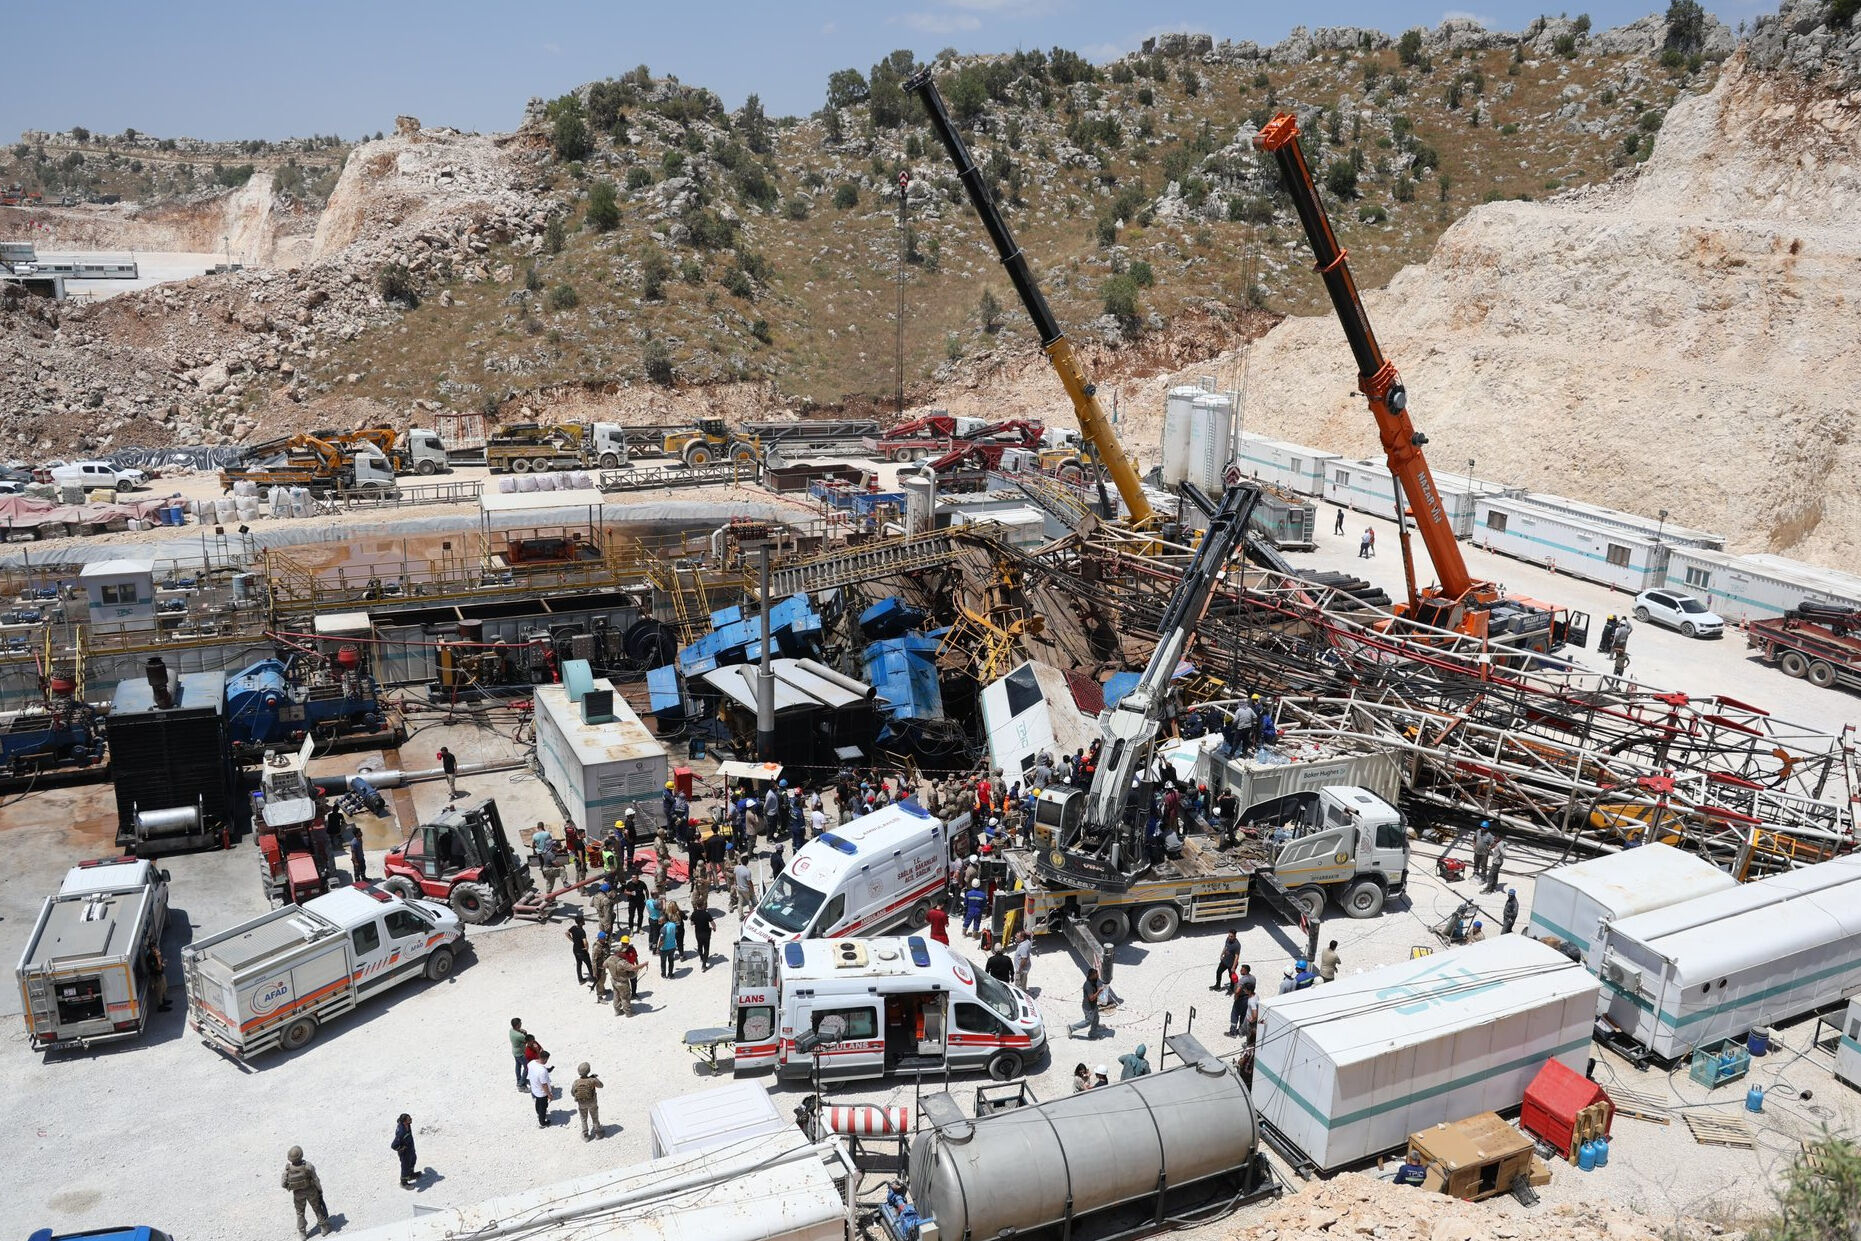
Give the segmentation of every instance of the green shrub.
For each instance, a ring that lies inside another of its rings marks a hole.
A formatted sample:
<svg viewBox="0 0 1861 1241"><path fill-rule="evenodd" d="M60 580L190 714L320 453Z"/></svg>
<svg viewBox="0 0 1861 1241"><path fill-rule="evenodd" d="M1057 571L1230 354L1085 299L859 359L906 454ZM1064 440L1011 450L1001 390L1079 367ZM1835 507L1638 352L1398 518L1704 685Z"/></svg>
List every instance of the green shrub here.
<svg viewBox="0 0 1861 1241"><path fill-rule="evenodd" d="M1508 136L1516 135L1519 131L1517 123L1507 123L1500 126L1498 131L1501 135Z"/></svg>
<svg viewBox="0 0 1861 1241"><path fill-rule="evenodd" d="M688 285L700 285L703 281L704 272L703 265L697 259L691 258L684 261L681 267L681 277Z"/></svg>
<svg viewBox="0 0 1861 1241"><path fill-rule="evenodd" d="M737 227L709 208L697 208L687 214L685 222L689 230L692 245L701 250L713 250L729 248L735 241Z"/></svg>
<svg viewBox="0 0 1861 1241"><path fill-rule="evenodd" d="M572 285L565 283L556 286L550 290L547 299L547 305L552 310L560 311L575 308L579 303L579 295Z"/></svg>
<svg viewBox="0 0 1861 1241"><path fill-rule="evenodd" d="M755 289L749 277L740 266L732 265L725 272L720 281L722 286L733 295L746 300L753 300Z"/></svg>
<svg viewBox="0 0 1861 1241"><path fill-rule="evenodd" d="M859 191L857 185L851 182L844 182L836 189L833 200L833 204L837 209L846 210L856 207L859 202Z"/></svg>
<svg viewBox="0 0 1861 1241"><path fill-rule="evenodd" d="M543 251L549 255L556 255L561 253L566 243L566 231L562 215L554 215L549 221L545 228L543 240Z"/></svg>
<svg viewBox="0 0 1861 1241"><path fill-rule="evenodd" d="M565 109L556 117L552 133L552 145L558 159L564 163L585 159L592 149L587 126L578 109L572 110Z"/></svg>
<svg viewBox="0 0 1861 1241"><path fill-rule="evenodd" d="M595 182L590 188L587 213L585 218L587 226L598 232L610 232L619 225L620 218L615 187L611 181L601 180Z"/></svg>
<svg viewBox="0 0 1861 1241"><path fill-rule="evenodd" d="M1554 39L1553 44L1555 54L1570 60L1576 56L1576 38L1574 34L1567 33L1557 35Z"/></svg>
<svg viewBox="0 0 1861 1241"><path fill-rule="evenodd" d="M377 291L384 301L392 303L397 302L411 310L419 307L420 301L411 272L403 263L388 263L378 270L376 280Z"/></svg>
<svg viewBox="0 0 1861 1241"><path fill-rule="evenodd" d="M526 268L524 279L525 289L533 293L540 292L545 285L541 274L535 266L531 265Z"/></svg>
<svg viewBox="0 0 1861 1241"><path fill-rule="evenodd" d="M1325 182L1328 192L1334 197L1344 199L1355 198L1358 193L1358 173L1348 160L1335 160L1328 167L1325 174Z"/></svg>
<svg viewBox="0 0 1861 1241"><path fill-rule="evenodd" d="M1387 212L1383 207L1372 204L1367 204L1359 208L1358 217L1360 222L1371 224L1381 224L1387 221L1388 217Z"/></svg>
<svg viewBox="0 0 1861 1241"><path fill-rule="evenodd" d="M1861 12L1861 0L1828 0L1825 11L1828 22L1833 26L1845 28L1851 27L1855 16Z"/></svg>
<svg viewBox="0 0 1861 1241"><path fill-rule="evenodd" d="M642 261L642 295L645 300L663 300L665 282L673 273L673 266L668 256L656 246L647 251Z"/></svg>
<svg viewBox="0 0 1861 1241"><path fill-rule="evenodd" d="M1155 276L1151 265L1146 260L1135 260L1128 266L1127 273L1140 288L1149 288L1155 285Z"/></svg>
<svg viewBox="0 0 1861 1241"><path fill-rule="evenodd" d="M757 318L751 325L750 330L752 336L757 340L765 344L772 344L772 334L770 326L766 319Z"/></svg>
<svg viewBox="0 0 1861 1241"><path fill-rule="evenodd" d="M810 208L808 199L800 194L796 194L789 197L784 204L784 214L788 220L800 221L808 218Z"/></svg>
<svg viewBox="0 0 1861 1241"><path fill-rule="evenodd" d="M1419 29L1410 29L1400 37L1397 49L1400 63L1405 66L1413 66L1421 59L1422 33Z"/></svg>
<svg viewBox="0 0 1861 1241"><path fill-rule="evenodd" d="M650 170L644 166L636 165L629 169L626 180L626 186L629 191L634 191L650 186L654 179Z"/></svg>
<svg viewBox="0 0 1861 1241"><path fill-rule="evenodd" d="M663 341L655 338L645 344L642 354L642 364L644 373L650 381L665 386L670 386L674 379L674 371L670 355Z"/></svg>
<svg viewBox="0 0 1861 1241"><path fill-rule="evenodd" d="M1111 277L1105 284L1103 293L1105 313L1112 315L1127 329L1134 329L1140 324L1139 287L1136 281L1127 273Z"/></svg>

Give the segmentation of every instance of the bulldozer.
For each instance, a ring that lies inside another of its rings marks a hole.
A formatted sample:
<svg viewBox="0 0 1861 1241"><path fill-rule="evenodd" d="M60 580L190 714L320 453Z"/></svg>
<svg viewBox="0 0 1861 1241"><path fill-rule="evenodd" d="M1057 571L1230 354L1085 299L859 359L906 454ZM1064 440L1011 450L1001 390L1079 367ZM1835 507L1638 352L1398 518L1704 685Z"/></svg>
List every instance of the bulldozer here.
<svg viewBox="0 0 1861 1241"><path fill-rule="evenodd" d="M494 799L481 798L448 807L430 823L416 827L405 842L385 855L383 888L407 899L422 898L448 903L463 922L480 925L509 912L536 884L523 858L512 848Z"/></svg>
<svg viewBox="0 0 1861 1241"><path fill-rule="evenodd" d="M693 429L667 433L663 438L662 450L666 455L679 457L687 467L696 467L727 459L739 465L752 465L762 461L763 449L759 438L733 431L722 418L708 417L697 420Z"/></svg>

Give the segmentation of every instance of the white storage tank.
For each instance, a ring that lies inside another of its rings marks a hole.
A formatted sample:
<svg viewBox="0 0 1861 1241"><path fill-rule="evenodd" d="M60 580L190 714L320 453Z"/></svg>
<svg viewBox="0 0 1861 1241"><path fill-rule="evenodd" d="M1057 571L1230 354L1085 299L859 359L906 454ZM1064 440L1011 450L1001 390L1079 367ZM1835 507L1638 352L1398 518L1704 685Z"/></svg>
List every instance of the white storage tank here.
<svg viewBox="0 0 1861 1241"><path fill-rule="evenodd" d="M570 660L563 664L563 684L538 686L534 695L538 750L543 777L567 808L571 819L589 834L603 834L632 806L639 808L641 829L654 823L660 795L669 776L668 754L608 681L588 678L586 661ZM611 694L611 716L589 718L584 696L590 691Z"/></svg>
<svg viewBox="0 0 1861 1241"><path fill-rule="evenodd" d="M1432 1125L1521 1105L1526 1087L1547 1059L1555 1058L1579 1074L1586 1070L1599 987L1595 978L1553 948L1523 936L1508 935L1357 974L1306 990L1262 997L1253 1097L1262 1121L1319 1169L1333 1170L1405 1144L1409 1134Z"/></svg>
<svg viewBox="0 0 1861 1241"><path fill-rule="evenodd" d="M1674 1059L1705 1046L1814 1011L1861 988L1861 857L1850 856L1795 870L1623 920L1609 930L1599 958L1604 992L1602 1014L1624 1035L1663 1059Z"/></svg>
<svg viewBox="0 0 1861 1241"><path fill-rule="evenodd" d="M1699 856L1665 844L1653 843L1552 869L1540 875L1534 886L1526 934L1540 939L1553 938L1573 947L1592 974L1599 970L1598 950L1606 927L1627 918L1739 886L1732 876Z"/></svg>
<svg viewBox="0 0 1861 1241"><path fill-rule="evenodd" d="M1184 385L1171 388L1166 396L1166 406L1160 447L1163 483L1169 487L1179 486L1186 476L1189 459L1189 436L1195 401L1208 394L1198 387Z"/></svg>
<svg viewBox="0 0 1861 1241"><path fill-rule="evenodd" d="M1191 408L1184 480L1212 496L1218 496L1224 486L1224 473L1232 455L1233 404L1229 398L1222 395L1209 394L1196 397Z"/></svg>

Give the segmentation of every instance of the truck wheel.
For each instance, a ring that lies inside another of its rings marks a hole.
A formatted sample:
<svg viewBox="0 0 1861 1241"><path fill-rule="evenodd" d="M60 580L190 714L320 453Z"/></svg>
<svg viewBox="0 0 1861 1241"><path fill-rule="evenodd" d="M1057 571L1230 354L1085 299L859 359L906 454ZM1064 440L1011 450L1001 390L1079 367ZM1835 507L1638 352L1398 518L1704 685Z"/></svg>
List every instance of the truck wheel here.
<svg viewBox="0 0 1861 1241"><path fill-rule="evenodd" d="M518 458L514 458L509 463L509 468L513 473L526 474L530 472L531 466L528 459Z"/></svg>
<svg viewBox="0 0 1861 1241"><path fill-rule="evenodd" d="M1648 622L1649 618L1649 613L1646 607L1638 606L1633 611L1633 616L1636 621L1644 624Z"/></svg>
<svg viewBox="0 0 1861 1241"><path fill-rule="evenodd" d="M1292 892L1293 901L1304 909L1309 918L1316 919L1322 915L1326 898L1324 889L1315 885L1308 885Z"/></svg>
<svg viewBox="0 0 1861 1241"><path fill-rule="evenodd" d="M426 977L433 981L442 981L452 973L455 962L454 954L449 947L440 947L430 955L424 971Z"/></svg>
<svg viewBox="0 0 1861 1241"><path fill-rule="evenodd" d="M465 882L454 885L450 901L451 907L463 922L470 924L483 924L489 922L496 910L497 904L495 894L488 885L475 882Z"/></svg>
<svg viewBox="0 0 1861 1241"><path fill-rule="evenodd" d="M912 451L907 448L895 448L890 455L890 459L896 463L903 463L912 460Z"/></svg>
<svg viewBox="0 0 1861 1241"><path fill-rule="evenodd" d="M1808 671L1809 663L1807 658L1798 651L1785 651L1779 659L1779 667L1785 675L1795 678L1803 678Z"/></svg>
<svg viewBox="0 0 1861 1241"><path fill-rule="evenodd" d="M1836 679L1836 670L1833 665L1821 660L1816 660L1808 665L1806 677L1811 684L1821 688L1828 688L1834 686Z"/></svg>
<svg viewBox="0 0 1861 1241"><path fill-rule="evenodd" d="M686 465L693 468L708 465L712 460L713 454L708 446L700 444L688 445L683 454L683 459Z"/></svg>
<svg viewBox="0 0 1861 1241"><path fill-rule="evenodd" d="M421 892L417 884L410 878L400 875L388 877L380 886L386 891L405 900L419 899Z"/></svg>
<svg viewBox="0 0 1861 1241"><path fill-rule="evenodd" d="M921 901L912 907L909 912L906 925L912 929L921 928L926 925L931 905L930 901Z"/></svg>
<svg viewBox="0 0 1861 1241"><path fill-rule="evenodd" d="M430 476L438 472L438 464L431 460L421 460L415 467L416 473L422 476Z"/></svg>
<svg viewBox="0 0 1861 1241"><path fill-rule="evenodd" d="M551 471L552 467L552 462L547 458L540 457L531 459L530 465L532 473L546 473Z"/></svg>
<svg viewBox="0 0 1861 1241"><path fill-rule="evenodd" d="M1018 1051L1002 1050L993 1054L987 1063L987 1070L991 1079L1000 1082L1005 1082L1021 1076L1024 1068L1023 1056Z"/></svg>
<svg viewBox="0 0 1861 1241"><path fill-rule="evenodd" d="M600 458L599 463L601 468L609 470L617 469L620 463L618 455L614 453L604 453Z"/></svg>
<svg viewBox="0 0 1861 1241"><path fill-rule="evenodd" d="M1088 916L1088 924L1096 940L1100 942L1118 943L1127 938L1130 929L1128 917L1121 911L1114 909L1098 911Z"/></svg>
<svg viewBox="0 0 1861 1241"><path fill-rule="evenodd" d="M1147 908L1140 913L1135 923L1136 935L1145 943L1159 943L1173 938L1180 929L1181 915L1174 905L1156 905Z"/></svg>
<svg viewBox="0 0 1861 1241"><path fill-rule="evenodd" d="M282 1031L279 1044L282 1050L289 1051L299 1050L311 1042L316 1032L317 1026L315 1019L307 1016L297 1018L288 1023Z"/></svg>
<svg viewBox="0 0 1861 1241"><path fill-rule="evenodd" d="M1074 462L1068 462L1058 467L1057 476L1060 481L1076 486L1082 486L1085 481L1085 472L1083 467Z"/></svg>
<svg viewBox="0 0 1861 1241"><path fill-rule="evenodd" d="M1384 906L1386 894L1382 886L1371 880L1364 880L1351 887L1342 902L1345 913L1352 918L1370 918L1380 913Z"/></svg>
<svg viewBox="0 0 1861 1241"><path fill-rule="evenodd" d="M748 445L738 445L732 449L730 454L733 461L739 465L753 465L756 460L756 450Z"/></svg>

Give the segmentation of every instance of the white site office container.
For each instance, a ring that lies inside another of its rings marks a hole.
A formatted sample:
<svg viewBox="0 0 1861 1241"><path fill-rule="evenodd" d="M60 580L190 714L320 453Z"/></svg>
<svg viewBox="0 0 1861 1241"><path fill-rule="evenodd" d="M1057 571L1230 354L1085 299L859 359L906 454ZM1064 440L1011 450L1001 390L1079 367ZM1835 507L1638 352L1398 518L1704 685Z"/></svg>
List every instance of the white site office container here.
<svg viewBox="0 0 1861 1241"><path fill-rule="evenodd" d="M1160 446L1163 483L1173 488L1184 480L1188 468L1190 427L1195 400L1207 394L1201 388L1185 385L1170 389L1166 396L1166 406Z"/></svg>
<svg viewBox="0 0 1861 1241"><path fill-rule="evenodd" d="M652 1156L656 1158L716 1149L749 1139L787 1132L794 1122L780 1113L764 1085L751 1081L737 1081L728 1084L659 1101L652 1106L649 1117Z"/></svg>
<svg viewBox="0 0 1861 1241"><path fill-rule="evenodd" d="M771 1134L726 1148L664 1157L524 1190L463 1207L448 1207L359 1233L345 1232L345 1241L446 1241L481 1236L520 1236L528 1241L845 1241L848 1207L841 1186L851 1169L835 1143L811 1147L792 1123L785 1134Z"/></svg>
<svg viewBox="0 0 1861 1241"><path fill-rule="evenodd" d="M1315 497L1324 497L1329 466L1344 459L1340 454L1289 442L1270 439L1253 433L1242 432L1239 463L1246 475L1284 488L1297 494Z"/></svg>
<svg viewBox="0 0 1861 1241"><path fill-rule="evenodd" d="M1851 1000L1841 1020L1840 1035L1835 1054L1834 1073L1837 1079L1861 1090L1861 995Z"/></svg>
<svg viewBox="0 0 1861 1241"><path fill-rule="evenodd" d="M1339 459L1329 463L1326 476L1324 498L1334 503L1390 520L1395 518L1395 481L1389 468L1380 461ZM1454 475L1435 472L1432 476L1446 516L1458 538L1466 538L1473 532L1475 500L1480 496L1505 494L1506 490L1497 484L1464 475ZM1406 508L1412 512L1417 498L1404 495Z"/></svg>
<svg viewBox="0 0 1861 1241"><path fill-rule="evenodd" d="M1233 402L1225 395L1204 394L1196 398L1191 406L1184 481L1198 487L1211 496L1218 496L1225 485L1224 474L1232 456Z"/></svg>
<svg viewBox="0 0 1861 1241"><path fill-rule="evenodd" d="M1703 548L1671 548L1664 586L1701 598L1709 608L1730 622L1776 617L1806 601L1861 607L1861 577L1768 554L1736 556Z"/></svg>
<svg viewBox="0 0 1861 1241"><path fill-rule="evenodd" d="M1636 593L1664 582L1669 548L1652 535L1602 526L1587 519L1535 506L1524 497L1482 496L1474 500L1474 522L1470 541L1483 548L1579 578Z"/></svg>
<svg viewBox="0 0 1861 1241"><path fill-rule="evenodd" d="M660 797L669 774L668 751L651 734L617 691L613 693L613 720L591 723L584 721L582 703L571 701L564 685L538 686L534 695L538 750L543 778L564 804L573 822L591 834L604 833L632 805L642 809L641 820L652 822ZM614 691L610 681L594 680L595 690Z"/></svg>
<svg viewBox="0 0 1861 1241"><path fill-rule="evenodd" d="M1598 981L1554 949L1527 937L1508 935L1352 975L1302 991L1263 997L1253 1091L1261 1118L1321 1169L1332 1170L1403 1145L1411 1133L1438 1123L1521 1105L1526 1087L1547 1059L1555 1058L1580 1074L1587 1067Z"/></svg>
<svg viewBox="0 0 1861 1241"><path fill-rule="evenodd" d="M1551 869L1540 875L1534 885L1526 934L1540 939L1554 938L1575 948L1592 974L1599 970L1599 948L1604 928L1621 920L1738 886L1734 877L1699 856L1658 842Z"/></svg>
<svg viewBox="0 0 1861 1241"><path fill-rule="evenodd" d="M1664 1060L1801 1015L1861 991L1861 857L1850 856L1788 872L1626 919L1610 927L1599 954L1605 1017L1626 1035Z"/></svg>
<svg viewBox="0 0 1861 1241"><path fill-rule="evenodd" d="M1536 508L1623 533L1652 536L1670 545L1723 549L1725 542L1723 535L1682 526L1662 518L1618 510L1550 493L1530 491L1515 498Z"/></svg>

